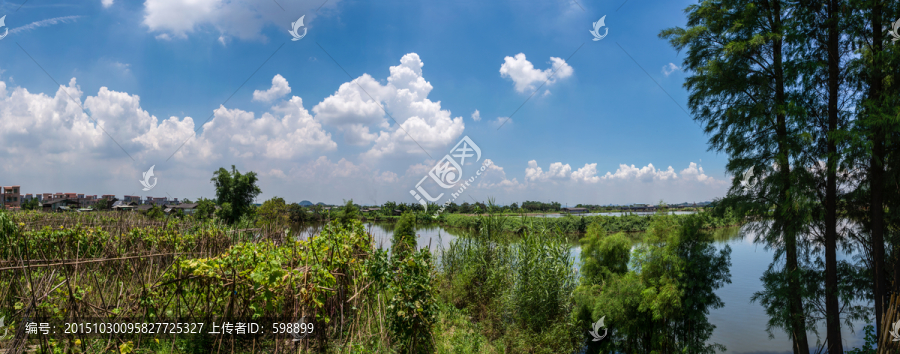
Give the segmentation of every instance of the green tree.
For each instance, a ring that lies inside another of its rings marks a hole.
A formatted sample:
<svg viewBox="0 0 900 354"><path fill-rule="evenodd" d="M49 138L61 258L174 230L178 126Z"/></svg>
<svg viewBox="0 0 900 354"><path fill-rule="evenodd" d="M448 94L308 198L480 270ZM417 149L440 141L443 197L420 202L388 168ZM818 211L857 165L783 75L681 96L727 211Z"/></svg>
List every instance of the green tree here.
<svg viewBox="0 0 900 354"><path fill-rule="evenodd" d="M109 210L118 199L116 198L107 199L105 198L101 198L103 199L99 199L95 205L98 210Z"/></svg>
<svg viewBox="0 0 900 354"><path fill-rule="evenodd" d="M289 216L288 207L283 198L275 196L263 203L258 210L257 226L261 227L266 226L274 226L286 224L289 220Z"/></svg>
<svg viewBox="0 0 900 354"><path fill-rule="evenodd" d="M435 349L431 331L437 311L433 290L434 284L433 263L429 249L416 250L415 215L411 210L403 213L394 230L391 251L391 260L394 277L388 288L392 295L389 305L388 317L391 331L401 353L430 353ZM352 201L348 201L345 208L352 208ZM349 222L354 222L352 218Z"/></svg>
<svg viewBox="0 0 900 354"><path fill-rule="evenodd" d="M351 199L345 202L345 204L337 218L341 224L348 224L353 220L357 220L359 217L359 208L353 204L353 200Z"/></svg>
<svg viewBox="0 0 900 354"><path fill-rule="evenodd" d="M230 172L223 167L214 172L211 182L215 184L217 201L220 203L221 208L218 213L226 222L232 223L241 219L244 215L252 212L254 199L261 193L261 189L257 185L258 178L255 172L249 172L242 175L233 164Z"/></svg>
<svg viewBox="0 0 900 354"><path fill-rule="evenodd" d="M581 239L582 249L581 257L582 261L581 272L583 279L591 284L599 284L612 273L619 274L625 273L630 259L631 243L623 233L619 233L607 236L605 229L596 220L587 227L586 236Z"/></svg>
<svg viewBox="0 0 900 354"><path fill-rule="evenodd" d="M416 218L413 212L404 212L401 216L395 227L392 239L392 254L401 258L406 254L415 251L417 243L415 231Z"/></svg>
<svg viewBox="0 0 900 354"><path fill-rule="evenodd" d="M811 140L804 130L808 122L800 109L802 102L801 72L797 70L803 60L802 53L796 49L796 41L803 35L797 31L808 27L792 11L787 2L780 0L722 0L705 2L687 7L688 27L666 29L659 34L679 50L688 50L683 69L690 73L685 84L690 93L689 106L696 120L704 124L704 132L711 135L709 141L710 149L728 153L729 159L726 170L738 177L748 170L754 170L756 187L744 193L737 178L730 193L740 194L754 202L755 215L772 215L772 222L764 225L767 243L783 251L789 288L788 317L780 321L792 337L794 353L809 353L800 279L799 256L800 250L799 237L808 227L810 203L808 192L809 170L797 165Z"/></svg>
<svg viewBox="0 0 900 354"><path fill-rule="evenodd" d="M889 274L893 273L894 291L900 293L900 243L900 238L897 232L900 222L895 212L887 211L900 209L900 171L895 167L900 165L900 95L900 82L895 80L900 62L900 51L886 32L886 28L900 13L900 3L872 0L853 1L850 36L859 47L850 62L854 70L848 78L860 92L852 103L856 113L851 132L853 164L848 170L862 172L854 174L859 183L852 196L852 205L845 210L862 226L864 246L873 279L871 283L876 317L875 332L880 338L888 333L881 325L889 300ZM885 246L892 245L893 272Z"/></svg>
<svg viewBox="0 0 900 354"><path fill-rule="evenodd" d="M162 209L159 205L153 205L147 212L147 216L152 219L161 219L165 217L165 214Z"/></svg>
<svg viewBox="0 0 900 354"><path fill-rule="evenodd" d="M849 114L843 110L853 92L848 86L849 81L844 79L850 74L847 57L851 50L852 37L845 34L850 23L849 12L842 11L849 3L845 0L829 0L825 1L797 1L795 15L810 28L818 29L808 32L808 39L797 41L806 63L800 66L804 90L807 94L802 97L811 137L816 143L807 145L803 164L807 169L816 171L814 186L816 198L813 223L822 230L825 259L825 314L828 351L833 354L843 353L841 334L837 260L837 243L839 238L837 226L838 216L838 169L840 164L846 169L848 126ZM818 164L825 161L824 169Z"/></svg>
<svg viewBox="0 0 900 354"><path fill-rule="evenodd" d="M212 218L215 214L215 204L213 201L201 197L197 202L197 206L194 210L192 215L195 219L203 221Z"/></svg>
<svg viewBox="0 0 900 354"><path fill-rule="evenodd" d="M665 353L713 353L726 350L723 346L708 342L715 327L708 320L708 310L724 306L714 291L730 281L730 247L717 252L711 241L711 236L700 231L703 224L701 217L691 216L679 222L674 216L659 215L653 222L643 242L629 255L630 244L624 244L614 235L601 239L612 241L588 245L593 249L580 255L585 266L592 264L597 271L590 268L582 272L582 281L574 293L576 306L573 315L584 328L600 318L616 325L610 329L609 339L599 343L588 342L588 352ZM630 270L622 271L622 260L631 262ZM588 228L593 235L601 235L594 225Z"/></svg>
<svg viewBox="0 0 900 354"><path fill-rule="evenodd" d="M391 257L394 271L393 280L389 285L388 290L392 295L389 301L388 310L389 327L392 333L395 344L400 353L417 354L434 353L434 342L432 330L437 314L437 306L434 294L434 267L430 252L427 248L417 251L402 252Z"/></svg>
<svg viewBox="0 0 900 354"><path fill-rule="evenodd" d="M40 210L41 206L40 202L36 199L30 199L22 203L21 208L24 210Z"/></svg>
<svg viewBox="0 0 900 354"><path fill-rule="evenodd" d="M289 221L296 224L302 224L313 219L310 214L307 209L297 203L293 203L288 206L288 213Z"/></svg>

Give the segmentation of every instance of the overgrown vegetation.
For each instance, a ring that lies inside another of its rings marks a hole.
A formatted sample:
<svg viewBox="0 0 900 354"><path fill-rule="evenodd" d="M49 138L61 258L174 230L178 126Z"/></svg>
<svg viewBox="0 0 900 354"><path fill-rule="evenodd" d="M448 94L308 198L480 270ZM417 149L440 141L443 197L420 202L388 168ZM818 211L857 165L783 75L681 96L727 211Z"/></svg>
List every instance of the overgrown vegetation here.
<svg viewBox="0 0 900 354"><path fill-rule="evenodd" d="M579 301L580 289L602 287L625 272L633 240L621 234L601 237L612 220L596 219L587 228L580 275L571 251L571 236L561 226L533 217L510 233L510 217L485 213L445 248L433 255L429 249L417 247L416 229L423 226L412 212L404 213L394 226L391 249L379 250L365 231L350 200L339 218L324 225L312 238L296 240L290 231L292 210L275 197L256 212L230 224L211 214L161 218L130 212L64 213L22 212L0 215L3 233L0 239L0 311L15 334L0 341L2 347L26 345L22 322L13 319L39 315L61 321L93 318L113 322L119 319L144 322L191 319L207 322L229 319L265 320L274 318L295 320L304 318L316 324L313 334L295 343L289 335L267 335L247 339L211 334L193 336L95 337L74 334L30 343L59 352L115 352L120 347L140 353L205 353L216 346L238 352L289 352L298 348L310 352L395 353L573 353L586 344L584 319L577 314L593 306ZM683 216L652 217L650 232L663 241L686 220ZM652 242L647 245L647 260L671 246L663 242ZM694 228L703 225L701 216L693 217ZM50 264L33 260L65 260ZM665 286L647 283L645 289Z"/></svg>

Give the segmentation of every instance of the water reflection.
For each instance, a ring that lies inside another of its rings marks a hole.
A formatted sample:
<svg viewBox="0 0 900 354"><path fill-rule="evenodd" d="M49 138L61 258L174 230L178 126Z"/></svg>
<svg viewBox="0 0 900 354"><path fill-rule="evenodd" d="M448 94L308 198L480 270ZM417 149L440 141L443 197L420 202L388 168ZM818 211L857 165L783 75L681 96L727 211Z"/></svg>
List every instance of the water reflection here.
<svg viewBox="0 0 900 354"><path fill-rule="evenodd" d="M787 354L791 353L791 341L784 331L777 329L772 330L773 338L769 338L766 328L769 318L761 304L750 302L751 295L764 289L760 278L773 260L774 250L766 249L763 244L753 243L756 236L750 227L746 227L724 229L715 233L716 247L720 249L728 245L732 248L731 258L732 264L731 268L732 282L718 289L717 293L724 303L725 307L710 311L709 321L717 326L710 341L724 344L730 353L758 353ZM842 320L842 332L843 346L845 350L861 346L863 342L863 322L852 322L852 331ZM808 334L811 348L815 347L816 335L812 331ZM851 259L852 254L839 252L838 259ZM818 327L818 333L824 337L825 331L824 323Z"/></svg>
<svg viewBox="0 0 900 354"><path fill-rule="evenodd" d="M429 247L433 254L440 247L447 248L452 240L453 240L459 235L459 231L449 231L436 224L428 224L424 225L419 225L416 229L418 249ZM364 224L366 230L373 238L375 246L379 248L386 249L391 247L393 234L395 223L386 222L374 223L370 222ZM299 240L304 240L321 232L325 224L323 223L314 224L296 225L292 228L292 234Z"/></svg>

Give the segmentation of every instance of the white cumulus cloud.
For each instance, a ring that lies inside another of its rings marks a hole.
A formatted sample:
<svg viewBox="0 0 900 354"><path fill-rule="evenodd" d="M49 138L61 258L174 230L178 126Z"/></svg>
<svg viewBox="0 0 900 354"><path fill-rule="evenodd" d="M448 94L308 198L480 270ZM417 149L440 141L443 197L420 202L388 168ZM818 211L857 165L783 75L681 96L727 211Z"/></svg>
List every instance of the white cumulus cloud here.
<svg viewBox="0 0 900 354"><path fill-rule="evenodd" d="M513 81L516 91L523 93L535 90L539 86L546 81L546 86L553 84L558 80L567 78L573 74L574 69L566 63L563 59L555 57L550 58L551 67L544 70L536 69L532 63L527 60L524 53L520 53L512 57L506 56L500 68L501 77L508 78Z"/></svg>
<svg viewBox="0 0 900 354"><path fill-rule="evenodd" d="M440 101L433 101L427 98L433 87L423 76L424 63L417 53L409 53L400 58L400 64L389 68L390 73L384 85L366 73L350 82L342 84L336 92L312 108L317 120L343 131L346 142L356 145L373 145L363 155L370 158L379 158L387 155L408 154L420 155L425 151L439 151L456 142L464 130L463 117L452 117L450 111L442 109ZM385 114L386 109L391 116Z"/></svg>
<svg viewBox="0 0 900 354"><path fill-rule="evenodd" d="M697 163L691 162L688 168L681 171L682 177L687 180L695 180L700 182L709 183L715 180L708 176L704 172L702 166L699 166Z"/></svg>
<svg viewBox="0 0 900 354"><path fill-rule="evenodd" d="M525 176L526 181L540 181L559 180L567 178L572 170L571 166L567 164L563 164L560 162L551 163L549 170L545 172L542 168L538 166L536 160L532 160L528 162L528 166L525 171L526 177Z"/></svg>
<svg viewBox="0 0 900 354"><path fill-rule="evenodd" d="M255 90L253 93L253 101L270 102L290 93L291 89L286 79L278 73L272 78L272 85L267 91Z"/></svg>
<svg viewBox="0 0 900 354"><path fill-rule="evenodd" d="M585 164L585 166L571 173L571 179L576 182L595 183L599 182L601 178L597 174L597 163L591 163L589 164Z"/></svg>
<svg viewBox="0 0 900 354"><path fill-rule="evenodd" d="M675 179L678 176L670 165L667 170L658 169L651 163L646 166L638 168L633 165L620 164L618 169L613 173L608 172L601 178L612 180L618 179L623 180L638 180L642 181L661 180Z"/></svg>
<svg viewBox="0 0 900 354"><path fill-rule="evenodd" d="M471 117L473 120L473 121L477 122L481 120L480 112L476 109L472 114Z"/></svg>

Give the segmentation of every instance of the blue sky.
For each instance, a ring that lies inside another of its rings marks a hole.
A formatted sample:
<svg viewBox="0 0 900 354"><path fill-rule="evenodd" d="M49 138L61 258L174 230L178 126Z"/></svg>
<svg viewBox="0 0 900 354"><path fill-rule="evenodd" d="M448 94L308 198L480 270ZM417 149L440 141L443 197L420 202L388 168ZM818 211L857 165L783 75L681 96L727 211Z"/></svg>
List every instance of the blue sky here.
<svg viewBox="0 0 900 354"><path fill-rule="evenodd" d="M185 197L213 196L210 174L219 167L233 165L260 173L261 201L277 194L290 201L309 200L336 203L352 198L360 203L415 202L409 191L465 135L473 140L492 164L463 198L470 202L493 197L502 203L541 200L591 204L702 201L724 195L732 179L724 174L725 155L707 151L707 137L686 112L687 93L683 88L682 56L656 36L662 28L685 25L684 10L690 1L438 1L301 1L147 0L142 3L117 0L69 1L31 0L0 5L9 34L0 44L0 185L20 184L24 193L58 192ZM304 14L307 36L291 42L290 24ZM154 165L158 186L142 192L141 173ZM588 31L603 15L609 35L596 42ZM476 168L463 165L462 174L468 178Z"/></svg>

